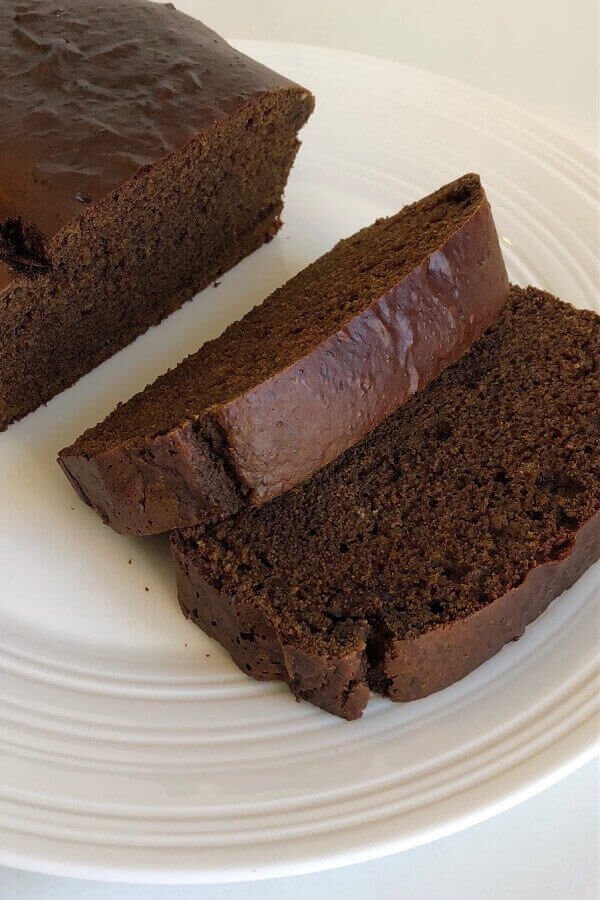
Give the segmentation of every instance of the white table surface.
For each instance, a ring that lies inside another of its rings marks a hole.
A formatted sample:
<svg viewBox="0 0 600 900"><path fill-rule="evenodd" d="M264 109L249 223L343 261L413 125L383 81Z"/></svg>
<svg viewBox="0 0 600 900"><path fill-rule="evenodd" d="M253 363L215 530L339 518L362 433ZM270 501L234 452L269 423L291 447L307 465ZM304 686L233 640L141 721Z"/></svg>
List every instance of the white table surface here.
<svg viewBox="0 0 600 900"><path fill-rule="evenodd" d="M226 36L295 41L358 51L391 58L455 78L500 95L551 121L558 129L591 146L598 146L599 65L598 36L599 3L595 0L505 0L501 3L485 0L269 0L175 0L178 8L199 13L205 22ZM463 832L403 854L349 868L297 878L241 885L182 887L112 885L55 878L0 868L0 899L5 900L251 900L321 900L326 898L439 900L538 900L598 900L600 896L600 782L598 762L592 762L540 795L495 818Z"/></svg>

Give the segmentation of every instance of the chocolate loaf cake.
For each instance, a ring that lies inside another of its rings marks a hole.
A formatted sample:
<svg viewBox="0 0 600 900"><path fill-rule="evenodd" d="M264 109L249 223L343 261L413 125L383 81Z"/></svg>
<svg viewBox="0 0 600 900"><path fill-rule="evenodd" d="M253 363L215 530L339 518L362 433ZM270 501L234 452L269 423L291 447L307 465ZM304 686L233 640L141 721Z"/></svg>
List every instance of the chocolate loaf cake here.
<svg viewBox="0 0 600 900"><path fill-rule="evenodd" d="M168 5L141 0L2 0L0 7L0 430L45 402L163 318L275 234L280 225L282 193L299 145L296 135L314 108L312 94L234 50L211 30Z"/></svg>
<svg viewBox="0 0 600 900"><path fill-rule="evenodd" d="M515 289L500 318L470 352L354 448L309 481L259 510L247 510L229 521L172 535L182 610L226 648L241 669L257 679L286 679L294 694L349 720L360 716L371 689L399 702L419 698L457 681L513 639L600 556L600 318L592 312L576 310L537 289Z"/></svg>
<svg viewBox="0 0 600 900"><path fill-rule="evenodd" d="M258 506L301 482L356 442L466 350L498 314L508 294L508 283L491 212L477 175L468 175L387 219L383 219L341 243L286 284L222 334L115 411L60 454L59 461L78 492L117 532L147 534L220 519L248 505Z"/></svg>

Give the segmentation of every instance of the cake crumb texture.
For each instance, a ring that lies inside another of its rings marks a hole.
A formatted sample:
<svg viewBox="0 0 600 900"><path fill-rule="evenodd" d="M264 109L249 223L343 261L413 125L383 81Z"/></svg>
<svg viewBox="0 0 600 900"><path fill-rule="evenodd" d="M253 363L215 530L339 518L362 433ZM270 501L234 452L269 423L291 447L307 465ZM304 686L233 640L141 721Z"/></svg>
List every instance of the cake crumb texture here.
<svg viewBox="0 0 600 900"><path fill-rule="evenodd" d="M260 510L247 510L228 522L173 535L183 610L226 647L246 673L261 678L284 678L298 695L350 719L361 713L370 688L398 700L420 697L461 677L512 639L599 556L600 452L600 318L591 311L577 310L539 290L515 288L499 319L468 353L358 445L311 480Z"/></svg>

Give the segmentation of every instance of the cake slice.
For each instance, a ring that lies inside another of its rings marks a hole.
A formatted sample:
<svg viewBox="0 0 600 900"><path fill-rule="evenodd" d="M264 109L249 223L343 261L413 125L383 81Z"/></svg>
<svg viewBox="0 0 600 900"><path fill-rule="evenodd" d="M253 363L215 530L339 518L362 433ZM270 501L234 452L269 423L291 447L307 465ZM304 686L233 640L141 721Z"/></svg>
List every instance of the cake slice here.
<svg viewBox="0 0 600 900"><path fill-rule="evenodd" d="M592 312L577 310L536 289L515 289L500 318L470 352L354 448L309 481L260 510L246 510L233 519L202 529L190 529L171 536L181 603L184 613L225 647L242 670L257 679L285 679L296 695L348 720L360 716L371 689L399 702L420 698L457 681L518 636L563 591L574 583L600 554L600 318Z"/></svg>
<svg viewBox="0 0 600 900"><path fill-rule="evenodd" d="M388 219L382 219L341 243L278 290L221 335L116 410L60 454L59 461L78 492L117 532L147 534L216 520L274 498L304 480L356 442L466 350L498 314L508 294L507 277L490 209L477 175L467 175Z"/></svg>
<svg viewBox="0 0 600 900"><path fill-rule="evenodd" d="M167 4L136 0L4 0L0 4L0 431L54 396L171 312L274 235L279 227L283 190L298 147L297 133L314 108L311 93L236 51L210 29Z"/></svg>

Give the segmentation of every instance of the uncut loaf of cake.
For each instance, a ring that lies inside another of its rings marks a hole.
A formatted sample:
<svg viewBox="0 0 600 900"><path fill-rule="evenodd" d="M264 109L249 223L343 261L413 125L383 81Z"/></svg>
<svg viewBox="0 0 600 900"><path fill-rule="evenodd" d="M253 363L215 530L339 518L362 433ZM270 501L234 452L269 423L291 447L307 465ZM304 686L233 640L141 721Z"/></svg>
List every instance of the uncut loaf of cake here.
<svg viewBox="0 0 600 900"><path fill-rule="evenodd" d="M248 510L225 522L172 535L181 607L198 625L228 650L239 667L254 678L287 680L294 694L349 720L360 716L371 689L400 702L420 698L461 678L517 636L600 556L600 316L577 310L536 289L515 289L499 320L465 356L358 445L306 483L259 510Z"/></svg>
<svg viewBox="0 0 600 900"><path fill-rule="evenodd" d="M114 412L60 453L59 461L77 491L117 532L147 534L220 519L248 505L260 505L298 484L355 443L468 348L497 316L508 295L507 277L490 209L477 175L468 175L387 219L382 219L341 243L278 290L238 322Z"/></svg>
<svg viewBox="0 0 600 900"><path fill-rule="evenodd" d="M2 0L0 7L0 429L38 407L163 318L275 234L279 227L283 190L299 145L296 134L313 110L312 94L234 50L211 30L168 5L141 0Z"/></svg>

